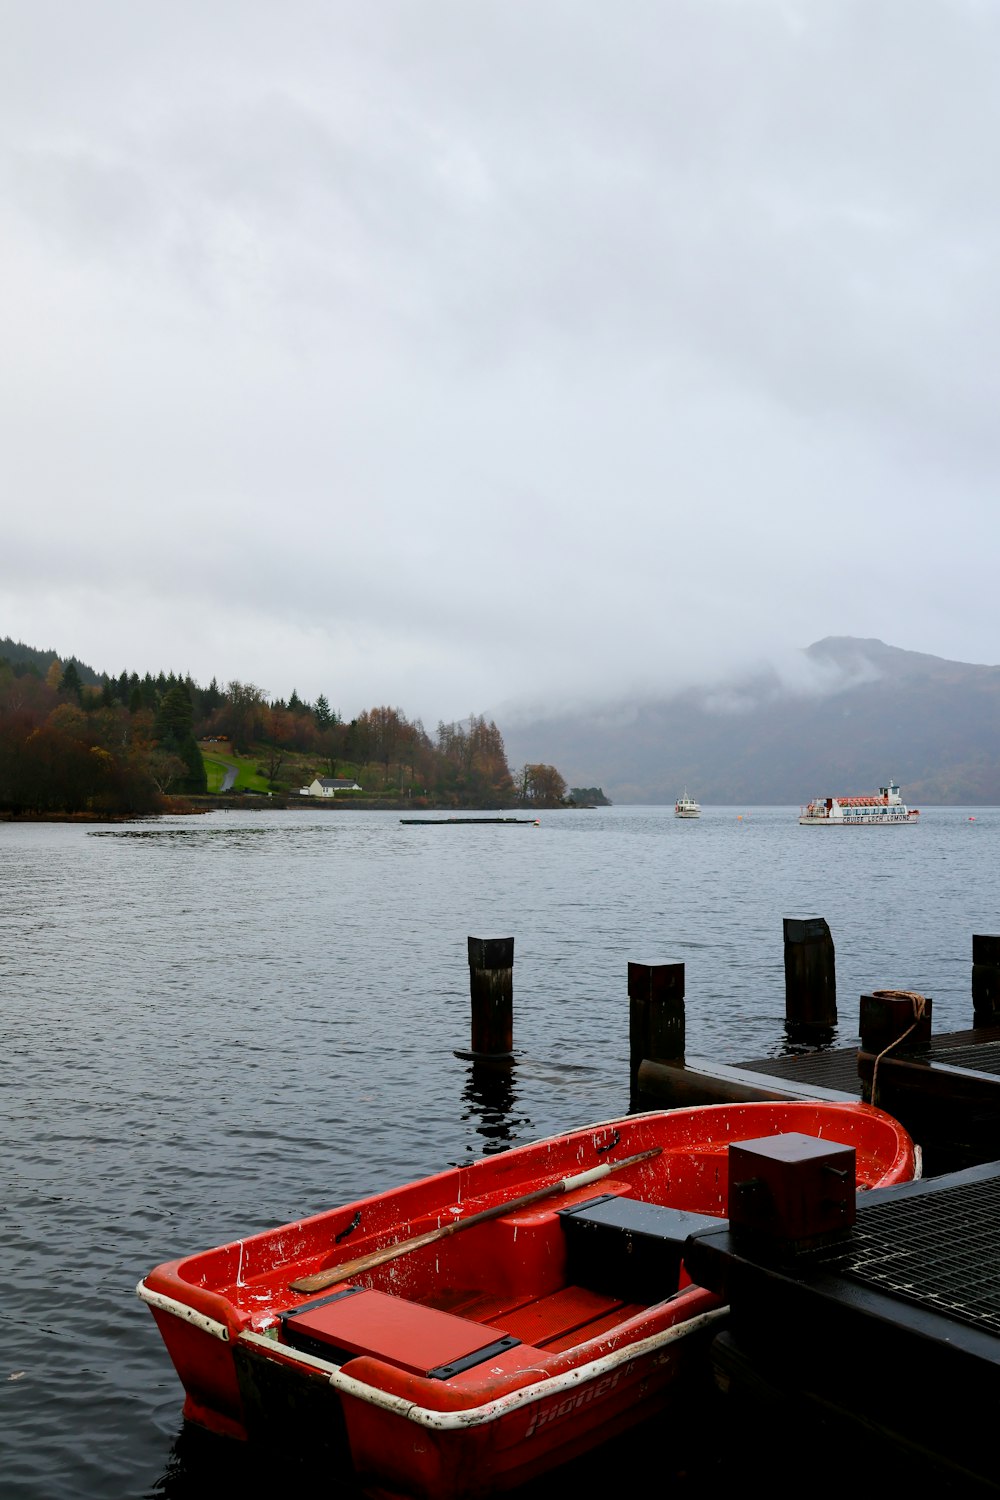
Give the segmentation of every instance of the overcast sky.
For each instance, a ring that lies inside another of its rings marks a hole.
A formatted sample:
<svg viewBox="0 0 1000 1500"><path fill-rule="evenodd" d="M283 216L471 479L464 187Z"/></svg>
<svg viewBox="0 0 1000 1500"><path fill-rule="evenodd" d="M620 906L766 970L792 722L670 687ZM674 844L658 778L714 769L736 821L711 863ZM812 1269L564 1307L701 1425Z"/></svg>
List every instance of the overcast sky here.
<svg viewBox="0 0 1000 1500"><path fill-rule="evenodd" d="M842 634L963 660L997 663L1000 6L986 0L285 0L3 0L0 63L0 633L110 671L168 671L252 682L274 697L325 695L344 714L387 703L428 725L486 711L503 724L518 705L651 693Z"/></svg>

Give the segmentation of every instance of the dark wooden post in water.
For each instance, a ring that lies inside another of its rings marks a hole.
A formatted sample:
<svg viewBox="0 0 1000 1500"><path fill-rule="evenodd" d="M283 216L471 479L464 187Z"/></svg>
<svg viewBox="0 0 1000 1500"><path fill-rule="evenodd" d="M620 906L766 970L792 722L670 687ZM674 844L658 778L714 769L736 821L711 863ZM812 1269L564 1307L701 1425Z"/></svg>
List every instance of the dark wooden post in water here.
<svg viewBox="0 0 1000 1500"><path fill-rule="evenodd" d="M469 936L468 951L472 1016L471 1047L473 1055L484 1057L511 1057L513 1044L513 1015L512 978L514 937L481 939Z"/></svg>
<svg viewBox="0 0 1000 1500"><path fill-rule="evenodd" d="M858 1075L862 1085L861 1094L864 1102L876 1104L893 1113L923 1146L928 1117L924 1112L928 1103L933 1107L937 1090L930 1092L923 1101L913 1095L907 1098L905 1088L900 1092L898 1078L893 1084L893 1067L887 1060L929 1053L932 1033L933 1001L915 992L899 990L879 990L860 996Z"/></svg>
<svg viewBox="0 0 1000 1500"><path fill-rule="evenodd" d="M628 991L630 1011L630 1078L633 1095L637 1092L639 1068L644 1059L656 1059L683 1063L685 1054L685 967L682 963L654 965L628 962Z"/></svg>
<svg viewBox="0 0 1000 1500"><path fill-rule="evenodd" d="M931 1042L933 1003L929 997L922 997L921 1017L917 1017L912 991L881 990L860 995L859 1031L862 1051L873 1054L881 1053L906 1037L906 1051L926 1049Z"/></svg>
<svg viewBox="0 0 1000 1500"><path fill-rule="evenodd" d="M1000 936L982 935L973 935L972 993L974 1013L974 1026L995 1025L1000 1023Z"/></svg>
<svg viewBox="0 0 1000 1500"><path fill-rule="evenodd" d="M824 918L796 919L785 917L783 921L786 1007L786 1023L799 1026L826 1027L836 1025L837 1017L834 943L827 923Z"/></svg>

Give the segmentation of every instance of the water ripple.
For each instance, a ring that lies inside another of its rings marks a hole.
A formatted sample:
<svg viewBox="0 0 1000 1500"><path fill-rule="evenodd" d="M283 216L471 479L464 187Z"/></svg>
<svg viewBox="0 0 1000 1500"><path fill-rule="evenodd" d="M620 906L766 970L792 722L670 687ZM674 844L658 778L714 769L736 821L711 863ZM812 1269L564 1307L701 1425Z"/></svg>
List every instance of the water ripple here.
<svg viewBox="0 0 1000 1500"><path fill-rule="evenodd" d="M935 1030L971 1024L971 933L997 929L996 810L932 809L910 830L800 830L793 809L707 809L698 824L677 823L666 808L544 814L538 829L465 826L425 836L388 813L319 814L297 809L286 813L222 813L114 828L0 824L5 896L0 908L0 1098L6 1147L0 1174L0 1251L5 1269L0 1376L0 1466L4 1495L66 1500L187 1500L250 1483L247 1471L180 1426L181 1390L134 1284L159 1261L300 1216L526 1139L628 1111L628 961L686 963L688 1050L726 1063L783 1049L783 916L826 916L835 940L841 1018L835 1045L855 1044L859 994L874 988L914 988L933 997ZM498 1081L455 1054L470 1044L467 936L515 937L515 1067Z"/></svg>

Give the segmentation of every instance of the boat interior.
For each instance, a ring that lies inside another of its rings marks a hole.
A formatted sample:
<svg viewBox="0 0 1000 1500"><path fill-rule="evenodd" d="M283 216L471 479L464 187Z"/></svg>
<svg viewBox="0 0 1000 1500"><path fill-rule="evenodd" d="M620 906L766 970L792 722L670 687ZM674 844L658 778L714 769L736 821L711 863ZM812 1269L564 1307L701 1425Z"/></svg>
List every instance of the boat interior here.
<svg viewBox="0 0 1000 1500"><path fill-rule="evenodd" d="M192 1257L177 1268L185 1280L214 1288L214 1296L249 1315L251 1326L299 1350L338 1365L367 1355L413 1374L448 1379L469 1370L465 1383L475 1381L474 1368L488 1359L496 1376L561 1355L597 1341L635 1335L634 1322L690 1284L682 1262L682 1244L694 1226L717 1225L724 1191L725 1151L704 1153L703 1171L691 1177L689 1152L683 1178L702 1181L701 1198L716 1209L711 1215L635 1196L640 1180L649 1194L651 1173L632 1170L489 1219L327 1287L320 1295L302 1297L289 1290L290 1279L306 1265L315 1270L321 1259L301 1239L291 1246L295 1259L276 1262L273 1238L279 1231ZM316 1251L324 1244L326 1262L345 1210L296 1226ZM441 1212L410 1220L392 1239L433 1230ZM361 1252L385 1240L372 1232L356 1248ZM671 1174L660 1172L656 1186L665 1195ZM672 1310L663 1308L663 1321L673 1322Z"/></svg>
<svg viewBox="0 0 1000 1500"><path fill-rule="evenodd" d="M718 1218L644 1202L628 1196L628 1185L607 1179L596 1194L593 1186L565 1196L559 1203L507 1214L365 1274L364 1285L344 1284L281 1315L281 1339L299 1350L338 1363L366 1354L429 1378L452 1379L489 1361L495 1373L537 1362L540 1351L552 1357L612 1334L690 1283L682 1264L682 1244L694 1226L718 1226ZM506 1360L501 1356L519 1346L522 1351Z"/></svg>
<svg viewBox="0 0 1000 1500"><path fill-rule="evenodd" d="M629 1133L602 1129L475 1163L163 1266L160 1289L226 1325L232 1338L246 1332L334 1364L348 1363L361 1379L366 1359L380 1362L367 1378L388 1388L407 1375L456 1382L442 1398L446 1404L480 1381L526 1380L618 1348L691 1315L693 1304L717 1305L711 1293L691 1284L683 1263L683 1245L691 1232L716 1225L727 1214L729 1150L736 1122L757 1133L765 1115L754 1104L720 1116L700 1111L665 1144L655 1116L637 1117ZM858 1182L871 1184L906 1161L894 1126L879 1126L851 1110L776 1104L766 1111L771 1130L787 1122L855 1142ZM607 1152L647 1148L616 1163L607 1163Z"/></svg>

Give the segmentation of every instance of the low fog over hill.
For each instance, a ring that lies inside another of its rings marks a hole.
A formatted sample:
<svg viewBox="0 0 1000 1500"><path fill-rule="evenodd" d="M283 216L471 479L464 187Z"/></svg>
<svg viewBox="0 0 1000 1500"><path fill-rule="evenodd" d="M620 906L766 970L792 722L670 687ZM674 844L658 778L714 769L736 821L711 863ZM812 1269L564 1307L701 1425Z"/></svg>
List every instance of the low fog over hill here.
<svg viewBox="0 0 1000 1500"><path fill-rule="evenodd" d="M861 793L896 778L907 803L1000 804L1000 667L960 663L894 647L874 639L828 636L779 666L769 666L752 675L642 703L621 704L503 727L510 762L543 761L557 765L570 785L600 785L618 803L672 803L684 786L703 803L797 804L817 795Z"/></svg>

